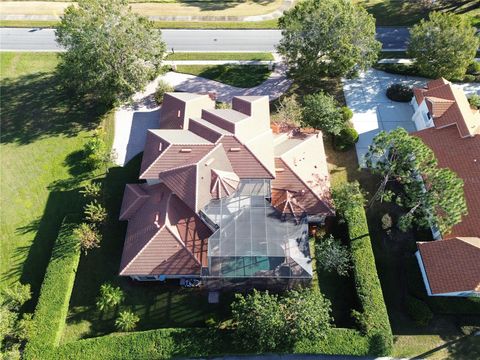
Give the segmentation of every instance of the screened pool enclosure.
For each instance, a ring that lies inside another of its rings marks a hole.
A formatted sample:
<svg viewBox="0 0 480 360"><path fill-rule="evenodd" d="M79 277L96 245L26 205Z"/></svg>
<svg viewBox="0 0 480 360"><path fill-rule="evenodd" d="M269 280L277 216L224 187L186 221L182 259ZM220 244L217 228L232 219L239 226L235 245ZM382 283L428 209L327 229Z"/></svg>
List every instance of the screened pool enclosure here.
<svg viewBox="0 0 480 360"><path fill-rule="evenodd" d="M306 214L301 216L285 215L274 208L269 201L270 195L270 181L262 179L241 180L235 193L230 196L217 200L213 200L202 210L201 215L204 220L214 231L208 242L208 268L202 274L207 277L222 278L287 278L310 279L312 275L312 269L308 239L308 226Z"/></svg>

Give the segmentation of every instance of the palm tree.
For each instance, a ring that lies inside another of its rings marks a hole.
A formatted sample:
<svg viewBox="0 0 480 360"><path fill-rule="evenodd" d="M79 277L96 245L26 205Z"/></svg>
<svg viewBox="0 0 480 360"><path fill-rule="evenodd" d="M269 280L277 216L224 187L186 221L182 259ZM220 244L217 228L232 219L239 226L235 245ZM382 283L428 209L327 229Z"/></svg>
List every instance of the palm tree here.
<svg viewBox="0 0 480 360"><path fill-rule="evenodd" d="M125 311L120 312L118 317L115 322L115 324L118 330L123 331L130 331L134 330L139 320L139 317L135 314L129 310L125 310Z"/></svg>
<svg viewBox="0 0 480 360"><path fill-rule="evenodd" d="M124 300L124 294L120 287L115 287L108 283L103 283L100 288L100 294L98 298L96 303L97 307L100 311L103 311L114 308L121 304Z"/></svg>

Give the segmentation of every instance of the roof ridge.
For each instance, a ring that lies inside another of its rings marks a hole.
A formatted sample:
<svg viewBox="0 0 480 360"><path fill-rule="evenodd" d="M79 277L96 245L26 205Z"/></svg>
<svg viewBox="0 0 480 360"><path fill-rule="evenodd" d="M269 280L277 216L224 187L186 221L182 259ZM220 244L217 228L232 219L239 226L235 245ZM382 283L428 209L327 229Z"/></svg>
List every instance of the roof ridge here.
<svg viewBox="0 0 480 360"><path fill-rule="evenodd" d="M143 198L147 198L151 196L143 190L143 194L139 193L136 188L138 188L140 184L126 184L126 186L130 188L138 197L132 202L122 214L120 214L120 218L125 214L137 203L138 199Z"/></svg>
<svg viewBox="0 0 480 360"><path fill-rule="evenodd" d="M250 148L245 141L245 143L243 143L233 134L231 135L242 145L246 148L246 150L250 152L250 153L266 171L268 173L274 178L276 177L276 174L271 172L263 163L255 154ZM256 138L257 137L250 139L249 141ZM228 135L223 135L226 136L230 136ZM266 132L262 133L263 134Z"/></svg>
<svg viewBox="0 0 480 360"><path fill-rule="evenodd" d="M165 229L165 222L158 230L145 244L137 253L128 263L126 266L125 265L120 273L121 276L126 270L127 270L134 260L138 258L138 257L153 240L162 230L164 227Z"/></svg>
<svg viewBox="0 0 480 360"><path fill-rule="evenodd" d="M313 193L315 197L323 203L324 203L326 207L332 211L333 211L332 207L328 204L325 201L325 200L320 197L310 186L305 183L301 177L299 177L297 173L280 157L278 157L287 168L296 176L299 181L303 184Z"/></svg>
<svg viewBox="0 0 480 360"><path fill-rule="evenodd" d="M186 246L184 242L171 230L169 225L166 225L165 227L170 233L183 247L183 249L187 251L188 253L201 268L202 266L202 265L198 260Z"/></svg>
<svg viewBox="0 0 480 360"><path fill-rule="evenodd" d="M167 142L169 144L165 149L164 151L159 154L145 170L144 172L140 174L139 178L142 178L151 168L154 164L156 164L159 159L162 155L166 153L166 152L172 145L171 143Z"/></svg>

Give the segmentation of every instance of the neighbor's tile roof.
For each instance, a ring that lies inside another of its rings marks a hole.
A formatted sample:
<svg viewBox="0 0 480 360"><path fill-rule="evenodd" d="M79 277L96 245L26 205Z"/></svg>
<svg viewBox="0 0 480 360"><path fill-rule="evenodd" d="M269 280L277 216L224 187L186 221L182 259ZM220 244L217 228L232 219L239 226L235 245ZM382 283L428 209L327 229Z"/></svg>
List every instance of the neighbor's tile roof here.
<svg viewBox="0 0 480 360"><path fill-rule="evenodd" d="M464 182L464 192L468 210L468 214L462 218L462 221L453 227L450 236L480 236L480 134L473 137L460 138L459 134L456 126L451 126L440 129L437 129L433 127L416 132L413 135L420 137L433 151L438 161L439 166L453 170Z"/></svg>
<svg viewBox="0 0 480 360"><path fill-rule="evenodd" d="M469 291L475 291L480 292L480 238L476 237L459 237L445 240L437 240L429 242L421 242L417 243L418 248L421 256L432 294L442 294L454 292Z"/></svg>
<svg viewBox="0 0 480 360"><path fill-rule="evenodd" d="M428 83L426 89L414 89L414 94L419 105L424 98L436 128L440 128L451 125L456 125L460 134L462 137L473 136L480 133L480 115L477 111L472 110L464 93L461 89L453 85L444 79L433 80Z"/></svg>
<svg viewBox="0 0 480 360"><path fill-rule="evenodd" d="M202 266L207 266L207 242L211 232L198 216L163 184L149 186L145 184L128 184L125 193L133 191L131 189L141 190L148 196L135 211L129 211L127 219L129 222L121 261L120 270L120 275L199 275ZM125 204L129 200L124 200Z"/></svg>

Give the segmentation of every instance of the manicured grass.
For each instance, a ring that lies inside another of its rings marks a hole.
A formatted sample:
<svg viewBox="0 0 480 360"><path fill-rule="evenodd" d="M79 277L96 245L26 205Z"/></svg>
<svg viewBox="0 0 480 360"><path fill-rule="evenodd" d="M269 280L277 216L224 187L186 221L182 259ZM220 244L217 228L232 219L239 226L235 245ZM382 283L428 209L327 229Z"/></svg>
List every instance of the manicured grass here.
<svg viewBox="0 0 480 360"><path fill-rule="evenodd" d="M140 15L149 16L182 16L219 17L223 18L234 17L238 17L267 14L277 10L281 5L283 0L255 1L256 0L234 1L220 1L212 0L210 1L191 1L153 2L136 2L131 4L132 10ZM61 15L65 8L71 3L65 2L37 1L2 1L0 4L0 11L5 14Z"/></svg>
<svg viewBox="0 0 480 360"><path fill-rule="evenodd" d="M175 53L171 53L167 55L166 60L243 60L270 61L274 60L273 55L267 52L249 53L221 52L177 52Z"/></svg>
<svg viewBox="0 0 480 360"><path fill-rule="evenodd" d="M161 29L238 29L277 29L278 25L277 20L266 20L264 21L249 22L241 21L243 22L227 21L189 21L191 22L183 21L154 21L154 26ZM55 28L59 23L58 21L48 21L26 20L0 20L0 27L9 27L28 28L32 27L41 28Z"/></svg>
<svg viewBox="0 0 480 360"><path fill-rule="evenodd" d="M5 287L18 280L31 284L34 295L33 300L27 310L32 310L50 255L51 246L56 237L61 222L66 212L75 211L79 205L78 193L74 190L86 177L72 155L80 152L92 129L100 122L105 110L93 107L89 104L73 104L67 96L63 95L52 72L57 63L56 53L1 53L1 104L2 112L0 149L2 160L0 166L0 200L2 204L0 222L1 231L0 252L1 287Z"/></svg>
<svg viewBox="0 0 480 360"><path fill-rule="evenodd" d="M190 74L199 76L237 87L244 88L254 87L262 83L269 78L270 72L268 66L260 65L219 65L215 66L193 65L179 65L177 68L177 72Z"/></svg>
<svg viewBox="0 0 480 360"><path fill-rule="evenodd" d="M422 19L428 17L428 13L433 10L451 12L464 15L470 19L472 26L476 26L480 21L480 9L477 0L470 0L451 2L442 2L438 1L436 6L434 6L430 9L424 7L421 1L385 0L354 0L354 2L359 4L366 8L367 11L375 17L377 26L410 26Z"/></svg>

